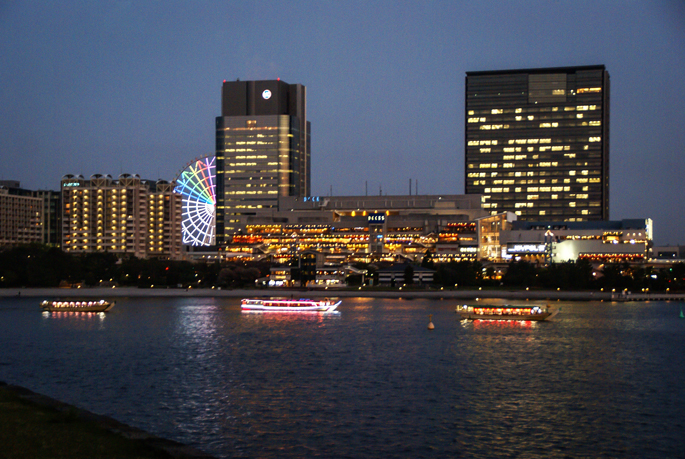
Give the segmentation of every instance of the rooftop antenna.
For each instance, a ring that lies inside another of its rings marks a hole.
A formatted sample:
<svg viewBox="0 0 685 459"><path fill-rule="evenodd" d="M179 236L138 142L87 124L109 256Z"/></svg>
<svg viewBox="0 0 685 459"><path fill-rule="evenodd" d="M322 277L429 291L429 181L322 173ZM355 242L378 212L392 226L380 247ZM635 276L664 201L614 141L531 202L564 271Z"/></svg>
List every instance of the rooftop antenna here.
<svg viewBox="0 0 685 459"><path fill-rule="evenodd" d="M368 181L365 181L365 196L368 196Z"/></svg>

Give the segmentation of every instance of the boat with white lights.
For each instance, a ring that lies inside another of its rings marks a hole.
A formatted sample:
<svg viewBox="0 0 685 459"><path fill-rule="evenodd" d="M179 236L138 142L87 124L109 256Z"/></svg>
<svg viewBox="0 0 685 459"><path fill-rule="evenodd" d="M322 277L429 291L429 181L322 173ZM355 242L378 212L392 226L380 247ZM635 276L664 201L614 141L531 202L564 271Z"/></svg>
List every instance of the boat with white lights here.
<svg viewBox="0 0 685 459"><path fill-rule="evenodd" d="M96 301L90 300L71 301L63 300L56 300L52 301L44 300L40 305L43 311L52 312L105 312L110 310L115 305L115 301L97 300Z"/></svg>
<svg viewBox="0 0 685 459"><path fill-rule="evenodd" d="M510 305L495 306L487 305L465 305L456 307L456 311L462 320L508 320L531 321L544 321L553 318L561 309L555 308L548 305L544 306L536 305L526 305L522 306Z"/></svg>
<svg viewBox="0 0 685 459"><path fill-rule="evenodd" d="M341 303L341 300L336 302L331 301L327 298L319 301L308 299L243 299L241 303L241 309L247 311L278 312L334 312Z"/></svg>

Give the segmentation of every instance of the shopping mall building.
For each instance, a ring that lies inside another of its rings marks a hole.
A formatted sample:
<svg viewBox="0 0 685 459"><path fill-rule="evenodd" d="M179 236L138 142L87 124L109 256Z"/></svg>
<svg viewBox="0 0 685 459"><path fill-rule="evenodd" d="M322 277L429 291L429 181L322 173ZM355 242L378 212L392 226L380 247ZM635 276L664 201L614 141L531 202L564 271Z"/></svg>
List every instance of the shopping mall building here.
<svg viewBox="0 0 685 459"><path fill-rule="evenodd" d="M308 250L325 254L324 261L331 262L394 260L421 261L428 252L434 262L477 260L499 263L522 259L537 263L560 262L584 258L596 263L613 262L643 262L648 258L652 240L652 223L650 219L636 219L616 221L574 222L517 222L517 216L510 212L492 215L481 208L481 197L477 195L454 195L432 196L407 195L403 196L291 197L279 198L279 210L260 213L250 216L227 244L218 250L222 258L270 259L284 263Z"/></svg>

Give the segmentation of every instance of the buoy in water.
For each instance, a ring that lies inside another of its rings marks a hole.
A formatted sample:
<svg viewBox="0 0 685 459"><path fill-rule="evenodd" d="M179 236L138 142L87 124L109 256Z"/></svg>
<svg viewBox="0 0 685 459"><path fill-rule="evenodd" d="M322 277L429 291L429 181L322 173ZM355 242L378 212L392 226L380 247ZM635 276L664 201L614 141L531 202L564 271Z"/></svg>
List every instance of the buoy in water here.
<svg viewBox="0 0 685 459"><path fill-rule="evenodd" d="M427 328L429 329L427 330L433 330L434 328L434 324L432 322L432 314L430 314L429 317L429 323Z"/></svg>

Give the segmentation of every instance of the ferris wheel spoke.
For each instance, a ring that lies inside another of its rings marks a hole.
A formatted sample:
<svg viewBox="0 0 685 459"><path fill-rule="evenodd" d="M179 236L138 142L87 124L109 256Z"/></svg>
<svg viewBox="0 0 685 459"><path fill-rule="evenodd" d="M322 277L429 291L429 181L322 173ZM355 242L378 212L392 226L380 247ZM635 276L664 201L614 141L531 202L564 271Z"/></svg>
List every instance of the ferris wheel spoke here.
<svg viewBox="0 0 685 459"><path fill-rule="evenodd" d="M182 219L183 243L195 246L208 246L214 244L215 232L215 212L216 196L215 185L216 169L214 156L208 156L197 160L185 168L176 179L177 185L174 191L183 196L182 203Z"/></svg>

